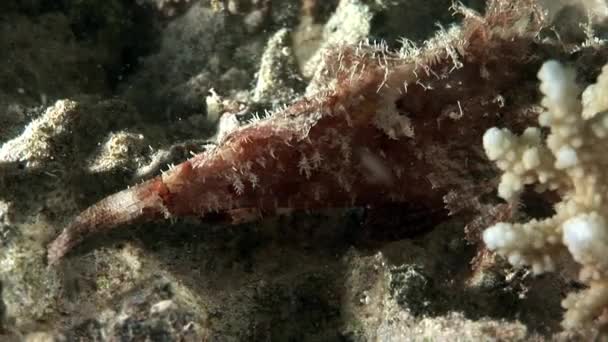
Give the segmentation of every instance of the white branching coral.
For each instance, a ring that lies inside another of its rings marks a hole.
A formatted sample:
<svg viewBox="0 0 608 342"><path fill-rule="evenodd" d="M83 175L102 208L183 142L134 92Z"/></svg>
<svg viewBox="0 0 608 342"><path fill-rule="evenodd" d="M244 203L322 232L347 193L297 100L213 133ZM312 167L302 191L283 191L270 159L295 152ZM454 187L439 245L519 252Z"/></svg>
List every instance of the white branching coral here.
<svg viewBox="0 0 608 342"><path fill-rule="evenodd" d="M528 128L519 137L507 129L491 128L483 136L483 145L487 155L503 172L498 191L499 196L512 203L517 201L525 185L534 185L537 191L555 190L561 197L561 201L556 204L554 216L540 220L535 219L524 223L497 223L484 231L483 238L488 248L506 257L510 263L516 266L530 265L535 274L555 270L558 254L569 254L581 267L579 279L589 287L578 293L570 295L561 303L567 310L563 323L565 328L586 327L594 322L604 325L608 324L608 155L606 151L608 140L608 67L604 67L596 83L590 86L581 94L581 88L575 83L575 72L554 61L547 61L537 74L541 82L540 89L544 95L542 106L547 110L539 116L539 125L549 128L550 132L543 143L540 129Z"/></svg>

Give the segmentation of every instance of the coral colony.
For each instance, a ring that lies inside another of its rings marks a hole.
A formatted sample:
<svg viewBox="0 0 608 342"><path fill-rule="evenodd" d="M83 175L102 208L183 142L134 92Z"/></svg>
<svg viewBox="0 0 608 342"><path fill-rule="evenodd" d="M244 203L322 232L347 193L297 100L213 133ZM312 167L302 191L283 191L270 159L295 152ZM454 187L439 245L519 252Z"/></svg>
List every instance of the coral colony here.
<svg viewBox="0 0 608 342"><path fill-rule="evenodd" d="M550 133L543 142L540 130L533 127L527 128L519 137L507 129L491 128L484 134L483 143L487 155L503 172L498 191L499 196L510 202L516 201L526 185L536 184L536 190L542 192L549 190L557 191L563 200L555 205L555 215L546 219L513 224L500 222L483 231L483 239L488 247L507 257L514 266L531 265L534 273L541 273L555 270L557 257L567 251L573 260L581 265L580 280L590 287L578 293L569 295L562 303L567 310L563 325L568 328L583 325L597 318L604 324L608 319L608 207L605 196L608 190L608 174L605 148L608 137L608 105L605 95L608 90L608 66L604 67L596 83L586 88L580 100L581 90L575 81L575 72L554 61L547 61L537 74L541 82L540 88L544 96L541 104L547 109L538 118L539 125L550 128Z"/></svg>
<svg viewBox="0 0 608 342"><path fill-rule="evenodd" d="M476 230L490 226L482 235L488 247L507 257L513 265L531 265L536 274L556 268L556 255L566 251L582 266L581 279L590 288L567 297L563 306L568 309L564 323L566 327L580 326L599 318L605 320L608 301L607 207L603 201L608 180L603 169L606 164L601 145L608 135L607 116L600 112L606 109L602 93L608 78L608 71L584 93L580 103L573 73L556 62L546 62L539 73L546 112L539 116L540 124L551 129L544 146L540 130L530 127L520 136L494 126L506 126L516 131L531 125L535 118L537 85L534 75L545 57L538 55L537 35L544 20L531 1L516 2L496 0L489 3L484 17L458 6L465 19L460 27L441 31L420 49L408 45L394 53L381 44L331 48L312 82L316 89L284 109L218 135L218 144L150 180L102 199L78 215L48 247L48 262L54 264L87 236L131 223L171 217L221 215L238 221L244 216L271 215L282 209L302 210L358 206L379 207L393 203L415 203L436 209L446 207L451 214L477 212ZM539 190L552 189L562 196L553 218L521 224L495 223L507 219L525 184L539 183ZM496 173L486 155L504 172L497 192L509 204L487 205L479 197L494 190ZM557 55L567 55L558 47L546 47Z"/></svg>

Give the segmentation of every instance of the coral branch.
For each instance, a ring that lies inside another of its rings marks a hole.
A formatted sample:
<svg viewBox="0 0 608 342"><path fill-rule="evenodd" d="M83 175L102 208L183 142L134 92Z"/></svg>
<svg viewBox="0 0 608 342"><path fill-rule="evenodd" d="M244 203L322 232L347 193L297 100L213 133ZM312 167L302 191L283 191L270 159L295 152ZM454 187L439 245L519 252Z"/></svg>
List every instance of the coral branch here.
<svg viewBox="0 0 608 342"><path fill-rule="evenodd" d="M516 266L531 265L535 274L556 270L559 255L568 255L581 266L579 279L590 288L577 294L571 294L561 303L567 310L563 323L565 328L586 327L595 322L604 327L607 323L608 301L608 209L605 198L608 188L607 160L605 150L608 134L608 107L603 97L607 90L605 81L608 76L608 66L604 68L596 84L588 87L581 99L581 89L576 83L574 70L563 66L555 61L547 61L537 74L541 82L540 88L544 96L541 104L547 109L538 118L539 124L550 128L550 133L543 142L538 128L528 128L520 137L505 129L491 128L485 133L483 141L487 155L504 172L498 189L499 195L509 202L517 201L525 185L535 184L538 192L555 191L563 198L555 206L555 215L541 220L533 220L523 223L497 223L484 231L483 238L489 248L508 258L509 262Z"/></svg>

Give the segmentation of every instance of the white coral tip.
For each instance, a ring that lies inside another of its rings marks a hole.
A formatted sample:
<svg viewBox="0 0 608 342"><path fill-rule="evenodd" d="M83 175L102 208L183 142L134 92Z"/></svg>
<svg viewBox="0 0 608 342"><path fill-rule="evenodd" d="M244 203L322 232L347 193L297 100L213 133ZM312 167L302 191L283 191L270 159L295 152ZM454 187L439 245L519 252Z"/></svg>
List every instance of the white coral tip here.
<svg viewBox="0 0 608 342"><path fill-rule="evenodd" d="M511 133L506 129L500 129L496 127L492 127L486 131L483 137L483 144L486 154L490 160L496 160L499 158L508 150L512 143L513 138Z"/></svg>
<svg viewBox="0 0 608 342"><path fill-rule="evenodd" d="M527 127L522 134L522 138L524 138L528 144L533 145L539 145L541 142L541 130L536 127Z"/></svg>
<svg viewBox="0 0 608 342"><path fill-rule="evenodd" d="M501 180L498 187L498 195L507 201L511 201L515 199L520 193L523 189L523 182L522 178L511 172L507 172L502 175Z"/></svg>
<svg viewBox="0 0 608 342"><path fill-rule="evenodd" d="M543 64L538 73L538 77L542 82L540 87L545 96L552 101L559 101L564 97L568 80L566 69L558 62L554 60L549 60Z"/></svg>
<svg viewBox="0 0 608 342"><path fill-rule="evenodd" d="M540 154L539 150L537 147L533 147L524 151L523 155L522 156L522 161L524 166L526 170L531 170L536 168L541 165Z"/></svg>
<svg viewBox="0 0 608 342"><path fill-rule="evenodd" d="M558 169L563 169L568 168L574 166L578 164L578 158L576 150L569 146L563 146L556 152L556 158L555 167Z"/></svg>
<svg viewBox="0 0 608 342"><path fill-rule="evenodd" d="M484 230L482 236L483 240L489 250L494 250L500 249L511 245L515 242L515 235L512 228L512 224L500 222Z"/></svg>
<svg viewBox="0 0 608 342"><path fill-rule="evenodd" d="M608 258L608 249L605 248L608 243L608 230L605 219L594 212L589 214L582 214L574 217L563 223L563 242L577 262L584 264L607 260Z"/></svg>

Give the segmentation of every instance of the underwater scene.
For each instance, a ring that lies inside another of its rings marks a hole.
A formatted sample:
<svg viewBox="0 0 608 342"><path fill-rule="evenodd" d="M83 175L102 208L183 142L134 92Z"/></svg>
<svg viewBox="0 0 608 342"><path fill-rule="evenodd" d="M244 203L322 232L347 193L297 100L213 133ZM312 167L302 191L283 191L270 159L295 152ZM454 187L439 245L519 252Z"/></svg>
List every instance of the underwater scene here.
<svg viewBox="0 0 608 342"><path fill-rule="evenodd" d="M0 8L0 342L131 341L608 341L608 0L2 0Z"/></svg>

